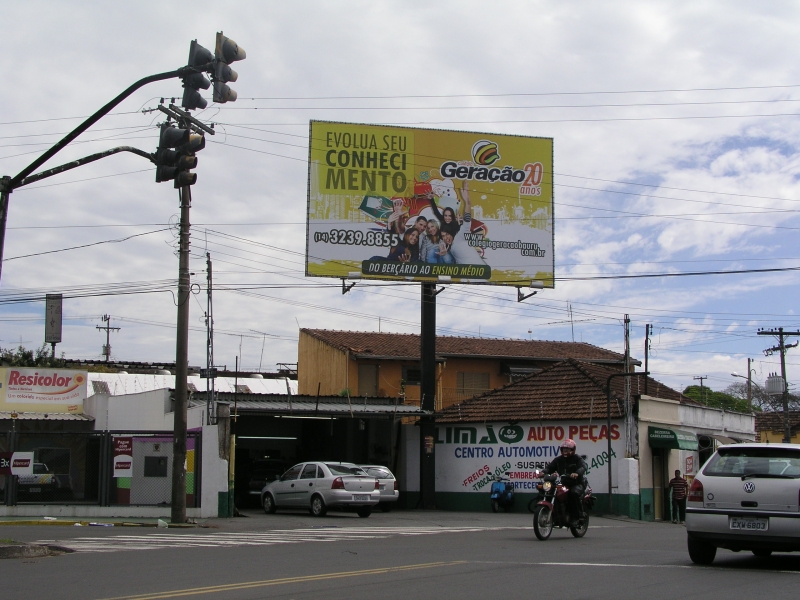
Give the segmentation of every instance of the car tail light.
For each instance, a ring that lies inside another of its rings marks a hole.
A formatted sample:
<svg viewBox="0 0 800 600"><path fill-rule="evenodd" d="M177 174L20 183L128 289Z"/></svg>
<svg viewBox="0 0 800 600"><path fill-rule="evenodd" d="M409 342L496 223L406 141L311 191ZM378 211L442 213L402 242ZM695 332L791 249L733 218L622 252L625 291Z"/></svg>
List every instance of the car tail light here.
<svg viewBox="0 0 800 600"><path fill-rule="evenodd" d="M331 489L343 489L345 488L343 480L341 477L338 477L332 481Z"/></svg>
<svg viewBox="0 0 800 600"><path fill-rule="evenodd" d="M398 489L398 484L397 480L394 480L394 490L397 491Z"/></svg>
<svg viewBox="0 0 800 600"><path fill-rule="evenodd" d="M375 490L379 490L380 488L379 480L376 479L375 482Z"/></svg>
<svg viewBox="0 0 800 600"><path fill-rule="evenodd" d="M692 482L689 492L688 497L688 501L693 502L703 502L704 491L702 482L696 478Z"/></svg>

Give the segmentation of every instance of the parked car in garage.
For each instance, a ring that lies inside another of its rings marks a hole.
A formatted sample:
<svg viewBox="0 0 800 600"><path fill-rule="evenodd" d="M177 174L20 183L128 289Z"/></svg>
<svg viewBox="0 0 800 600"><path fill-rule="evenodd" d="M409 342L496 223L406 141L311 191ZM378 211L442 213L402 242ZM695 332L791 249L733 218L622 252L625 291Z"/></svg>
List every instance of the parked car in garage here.
<svg viewBox="0 0 800 600"><path fill-rule="evenodd" d="M283 460L277 459L262 459L253 461L248 479L247 494L252 500L247 501L248 504L254 504L261 499L262 491L267 484L280 478L281 474L286 470L286 464Z"/></svg>
<svg viewBox="0 0 800 600"><path fill-rule="evenodd" d="M380 482L352 463L318 462L299 463L289 469L276 481L268 483L262 490L261 502L266 513L273 514L279 508L305 508L315 516L324 516L328 510L353 510L361 517L368 517L380 500Z"/></svg>
<svg viewBox="0 0 800 600"><path fill-rule="evenodd" d="M393 474L387 467L379 465L359 465L367 474L378 479L380 492L380 499L379 506L382 512L390 512L399 498L399 492L397 480Z"/></svg>
<svg viewBox="0 0 800 600"><path fill-rule="evenodd" d="M52 473L46 463L35 462L33 466L33 475L19 475L17 493L20 500L25 502L36 501L45 502L49 501L70 499L72 495L72 489L70 483L69 475Z"/></svg>
<svg viewBox="0 0 800 600"><path fill-rule="evenodd" d="M750 551L758 557L768 557L774 552L800 551L800 444L762 444L748 443L720 447L693 481L688 495L686 520L688 549L691 560L699 564L711 564L719 547L737 551Z"/></svg>

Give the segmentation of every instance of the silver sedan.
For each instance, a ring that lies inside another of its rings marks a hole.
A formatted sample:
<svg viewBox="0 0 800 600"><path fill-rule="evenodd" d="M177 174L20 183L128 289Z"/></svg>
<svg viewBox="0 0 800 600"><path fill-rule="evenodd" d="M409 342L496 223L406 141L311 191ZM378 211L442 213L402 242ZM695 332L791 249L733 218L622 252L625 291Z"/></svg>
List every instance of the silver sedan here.
<svg viewBox="0 0 800 600"><path fill-rule="evenodd" d="M686 512L686 522L689 555L692 561L701 564L711 564L719 547L737 551L748 550L757 556L766 558L774 552L800 551L800 530L798 486L800 479L800 444L763 444L750 443L722 446L709 460L691 484Z"/></svg>
<svg viewBox="0 0 800 600"><path fill-rule="evenodd" d="M269 483L263 488L261 496L262 505L267 514L274 514L278 508L306 508L315 516L324 516L329 509L355 510L360 517L368 517L381 499L380 485L377 479L369 475L360 468L351 463L319 462L309 462L298 464L289 469L277 480Z"/></svg>
<svg viewBox="0 0 800 600"><path fill-rule="evenodd" d="M399 493L397 480L393 474L387 467L379 465L359 465L367 474L377 478L379 482L380 496L380 502L379 506L382 512L389 512L393 507L395 502L399 501Z"/></svg>

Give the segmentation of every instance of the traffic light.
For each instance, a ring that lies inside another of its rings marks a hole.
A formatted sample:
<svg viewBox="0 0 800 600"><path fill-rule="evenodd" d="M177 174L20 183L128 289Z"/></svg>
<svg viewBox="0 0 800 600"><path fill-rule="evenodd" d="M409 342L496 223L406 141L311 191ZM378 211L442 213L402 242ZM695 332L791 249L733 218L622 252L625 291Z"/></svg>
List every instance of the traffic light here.
<svg viewBox="0 0 800 600"><path fill-rule="evenodd" d="M197 158L195 153L205 147L205 139L203 135L193 133L188 129L181 129L169 123L163 123L161 127L159 146L156 152L156 182L174 181L175 188L195 184L197 177L196 173L189 172L197 166Z"/></svg>
<svg viewBox="0 0 800 600"><path fill-rule="evenodd" d="M175 166L176 170L174 176L174 186L176 189L183 186L189 186L195 184L197 179L197 174L189 171L197 166L197 161L196 152L202 150L205 146L205 138L202 134L189 133L188 138L184 144L176 149L177 157Z"/></svg>
<svg viewBox="0 0 800 600"><path fill-rule="evenodd" d="M199 90L205 90L209 88L211 84L202 72L197 72L186 76L183 80L184 92L181 106L188 110L201 109L205 109L207 105L207 100L202 97ZM197 43L197 40L193 40L190 45L190 50L188 64L189 67L201 68L208 65L203 71L210 70L211 66L214 61L214 55L207 49Z"/></svg>
<svg viewBox="0 0 800 600"><path fill-rule="evenodd" d="M237 100L237 93L225 84L228 82L235 82L239 76L229 65L233 62L246 59L246 55L245 50L239 46L235 41L223 35L223 32L218 32L216 36L214 81L213 96L213 101L219 103L223 103Z"/></svg>
<svg viewBox="0 0 800 600"><path fill-rule="evenodd" d="M191 134L188 129L180 129L168 123L163 123L161 127L158 147L156 153L156 182L164 182L173 180L177 171L178 152L174 149L187 143Z"/></svg>

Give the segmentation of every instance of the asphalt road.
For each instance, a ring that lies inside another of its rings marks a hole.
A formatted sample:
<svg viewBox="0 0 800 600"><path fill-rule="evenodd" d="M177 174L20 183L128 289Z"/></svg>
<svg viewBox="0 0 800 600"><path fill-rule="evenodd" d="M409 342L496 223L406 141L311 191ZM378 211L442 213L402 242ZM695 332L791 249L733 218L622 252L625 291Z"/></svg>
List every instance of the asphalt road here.
<svg viewBox="0 0 800 600"><path fill-rule="evenodd" d="M351 514L332 514L319 520L302 513L268 515L252 511L249 518L208 522L211 527L185 530L143 528L1 527L0 538L24 541L51 541L76 549L74 553L49 558L0 561L3 597L8 599L203 598L214 600L276 598L484 599L491 598L516 599L547 595L579 599L630 598L653 600L661 598L795 598L800 581L800 554L775 555L769 559L758 559L751 554L719 551L713 567L698 567L689 562L682 525L594 518L586 538L574 540L568 531L556 530L548 542L539 542L533 534L530 516L523 514L458 513L399 511L363 519Z"/></svg>

